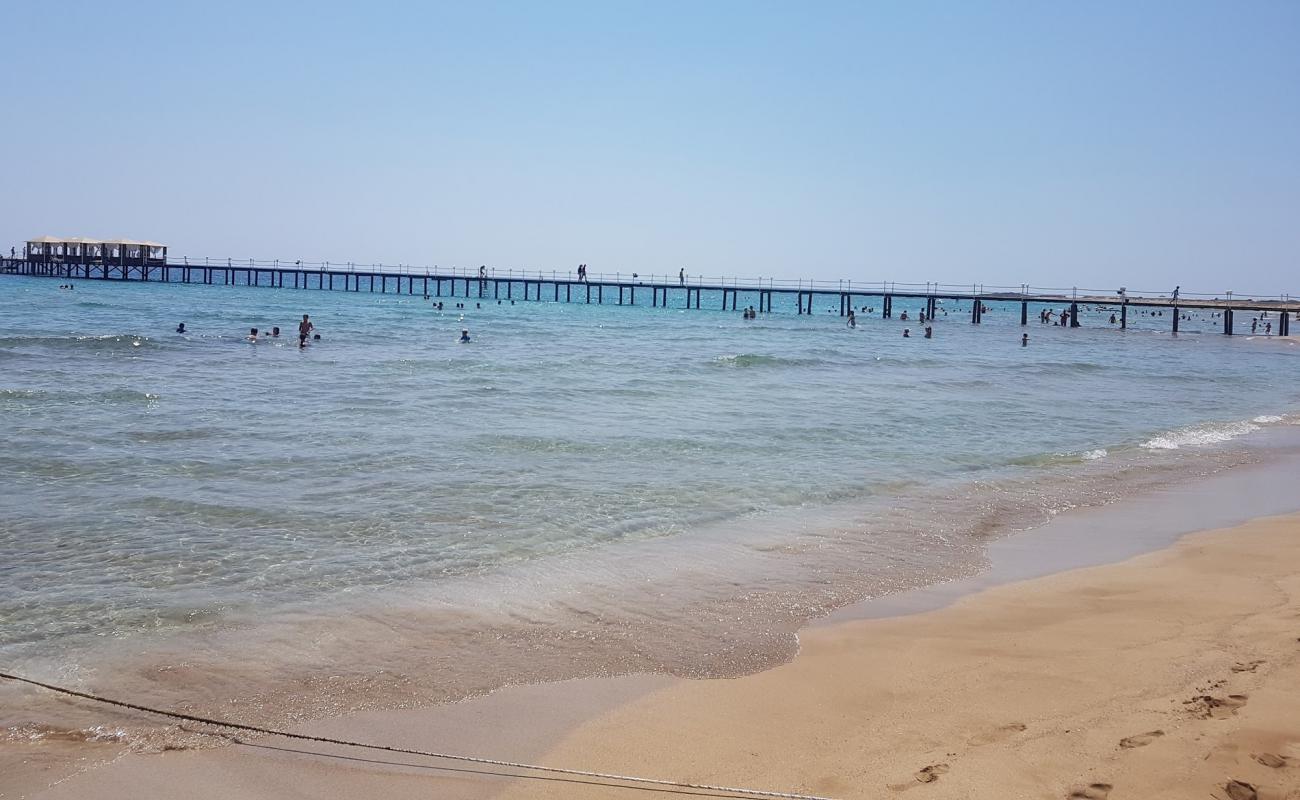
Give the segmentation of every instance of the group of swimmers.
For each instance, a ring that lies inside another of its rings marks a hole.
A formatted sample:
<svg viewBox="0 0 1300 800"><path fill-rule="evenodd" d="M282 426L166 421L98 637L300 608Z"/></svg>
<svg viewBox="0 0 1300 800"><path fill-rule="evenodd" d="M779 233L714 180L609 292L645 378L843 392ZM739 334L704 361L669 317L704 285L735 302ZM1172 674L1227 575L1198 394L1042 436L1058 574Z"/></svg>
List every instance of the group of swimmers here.
<svg viewBox="0 0 1300 800"><path fill-rule="evenodd" d="M311 322L308 314L303 314L302 319L299 323L299 348L306 348L309 337L313 341L321 341L321 335L315 332L315 325ZM277 326L272 326L269 333L263 333L256 327L251 328L245 340L251 343L257 343L260 338L280 338L281 329ZM176 334L185 334L189 333L186 323L182 321L177 326L175 330Z"/></svg>
<svg viewBox="0 0 1300 800"><path fill-rule="evenodd" d="M72 290L76 288L73 284L69 283L70 284L62 284L57 287L61 290Z"/></svg>

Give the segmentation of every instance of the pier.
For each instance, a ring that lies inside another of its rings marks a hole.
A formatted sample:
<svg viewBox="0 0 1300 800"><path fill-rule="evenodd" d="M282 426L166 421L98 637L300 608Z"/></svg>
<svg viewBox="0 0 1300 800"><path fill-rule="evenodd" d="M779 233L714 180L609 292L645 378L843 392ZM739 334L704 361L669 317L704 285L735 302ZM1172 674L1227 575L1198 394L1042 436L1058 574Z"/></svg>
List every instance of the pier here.
<svg viewBox="0 0 1300 800"><path fill-rule="evenodd" d="M127 281L411 295L484 301L539 301L662 308L738 311L753 306L758 313L814 314L819 307L843 317L866 308L892 319L898 302L907 302L927 319L936 319L944 302L969 306L969 322L980 325L989 303L1019 303L1019 324L1030 324L1030 306L1050 307L1073 328L1080 327L1079 306L1100 307L1114 312L1118 329L1128 329L1133 308L1166 316L1170 331L1177 333L1182 312L1210 311L1222 317L1221 332L1228 335L1235 333L1235 312L1266 312L1277 336L1288 336L1291 319L1300 312L1300 300L1287 295L1240 297L1182 293L1177 296L1148 293L1030 287L996 287L849 281L827 281L689 277L683 281L675 275L599 274L580 279L570 272L531 270L420 268L376 264L368 265L221 259L169 259L164 244L126 240L106 241L44 237L30 241L23 255L0 259L0 274L91 281Z"/></svg>

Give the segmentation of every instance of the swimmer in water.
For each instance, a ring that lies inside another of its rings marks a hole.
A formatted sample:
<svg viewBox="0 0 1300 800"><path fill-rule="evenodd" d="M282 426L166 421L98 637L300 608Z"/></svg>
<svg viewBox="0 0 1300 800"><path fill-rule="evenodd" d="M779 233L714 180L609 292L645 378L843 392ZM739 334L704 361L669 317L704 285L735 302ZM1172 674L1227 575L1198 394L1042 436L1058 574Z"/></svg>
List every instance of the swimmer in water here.
<svg viewBox="0 0 1300 800"><path fill-rule="evenodd" d="M848 312L848 316L847 325L850 328L856 328L856 319L854 311L851 308Z"/></svg>
<svg viewBox="0 0 1300 800"><path fill-rule="evenodd" d="M277 338L280 336L280 329L277 325L272 328L271 336Z"/></svg>
<svg viewBox="0 0 1300 800"><path fill-rule="evenodd" d="M250 333L247 338L248 341L254 343L258 341L258 328L251 328Z"/></svg>
<svg viewBox="0 0 1300 800"><path fill-rule="evenodd" d="M903 332L903 338L910 338L910 329L905 328Z"/></svg>
<svg viewBox="0 0 1300 800"><path fill-rule="evenodd" d="M932 326L927 325L924 330L924 338L928 339L932 339Z"/></svg>
<svg viewBox="0 0 1300 800"><path fill-rule="evenodd" d="M299 325L299 333L300 347L305 346L308 336L314 329L314 325L310 322L308 314L303 314L302 319Z"/></svg>
<svg viewBox="0 0 1300 800"><path fill-rule="evenodd" d="M1026 333L1022 334L1021 345L1023 347L1027 347L1029 342L1029 335Z"/></svg>
<svg viewBox="0 0 1300 800"><path fill-rule="evenodd" d="M176 329L176 333L183 334L187 333L185 322L181 322Z"/></svg>
<svg viewBox="0 0 1300 800"><path fill-rule="evenodd" d="M467 343L471 341L468 329L462 329L459 340L457 340L461 343Z"/></svg>

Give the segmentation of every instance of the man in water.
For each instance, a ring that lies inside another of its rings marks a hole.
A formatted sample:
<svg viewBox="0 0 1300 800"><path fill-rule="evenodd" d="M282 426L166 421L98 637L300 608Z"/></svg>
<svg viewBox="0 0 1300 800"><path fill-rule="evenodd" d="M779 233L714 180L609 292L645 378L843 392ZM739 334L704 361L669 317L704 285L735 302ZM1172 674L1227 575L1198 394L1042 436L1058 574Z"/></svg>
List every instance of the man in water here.
<svg viewBox="0 0 1300 800"><path fill-rule="evenodd" d="M471 341L468 329L462 329L459 340L460 343L467 343Z"/></svg>
<svg viewBox="0 0 1300 800"><path fill-rule="evenodd" d="M181 334L187 333L186 326L185 322L181 322L176 329L176 333Z"/></svg>
<svg viewBox="0 0 1300 800"><path fill-rule="evenodd" d="M851 308L848 312L848 316L847 325L850 328L856 328L856 319L854 311Z"/></svg>
<svg viewBox="0 0 1300 800"><path fill-rule="evenodd" d="M248 342L255 343L258 341L258 328L250 328L250 334L246 337Z"/></svg>
<svg viewBox="0 0 1300 800"><path fill-rule="evenodd" d="M932 339L932 327L926 324L924 331L924 338L928 339Z"/></svg>
<svg viewBox="0 0 1300 800"><path fill-rule="evenodd" d="M1029 340L1029 336L1027 333L1023 333L1021 343L1022 347L1027 347Z"/></svg>
<svg viewBox="0 0 1300 800"><path fill-rule="evenodd" d="M903 338L910 338L910 329L905 328L903 331Z"/></svg>
<svg viewBox="0 0 1300 800"><path fill-rule="evenodd" d="M278 338L280 335L280 330L278 326L273 326L271 334L272 338Z"/></svg>
<svg viewBox="0 0 1300 800"><path fill-rule="evenodd" d="M310 322L308 314L303 314L302 319L299 325L299 331L300 347L305 347L307 339L314 329L314 325Z"/></svg>

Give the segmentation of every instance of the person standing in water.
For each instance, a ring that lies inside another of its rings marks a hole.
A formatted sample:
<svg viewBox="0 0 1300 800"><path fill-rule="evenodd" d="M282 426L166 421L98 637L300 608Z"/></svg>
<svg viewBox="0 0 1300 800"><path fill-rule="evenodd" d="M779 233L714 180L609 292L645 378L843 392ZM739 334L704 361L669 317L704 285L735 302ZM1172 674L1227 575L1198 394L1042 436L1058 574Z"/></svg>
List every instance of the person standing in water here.
<svg viewBox="0 0 1300 800"><path fill-rule="evenodd" d="M187 333L186 326L185 322L181 322L176 329L176 333L183 334Z"/></svg>
<svg viewBox="0 0 1300 800"><path fill-rule="evenodd" d="M1021 345L1023 347L1027 347L1029 342L1029 335L1026 333L1022 334Z"/></svg>
<svg viewBox="0 0 1300 800"><path fill-rule="evenodd" d="M305 347L308 337L314 329L314 325L310 322L308 314L303 314L302 319L299 325L299 333L300 347Z"/></svg>
<svg viewBox="0 0 1300 800"><path fill-rule="evenodd" d="M854 311L850 308L848 312L847 326L850 328L856 328L856 319Z"/></svg>

